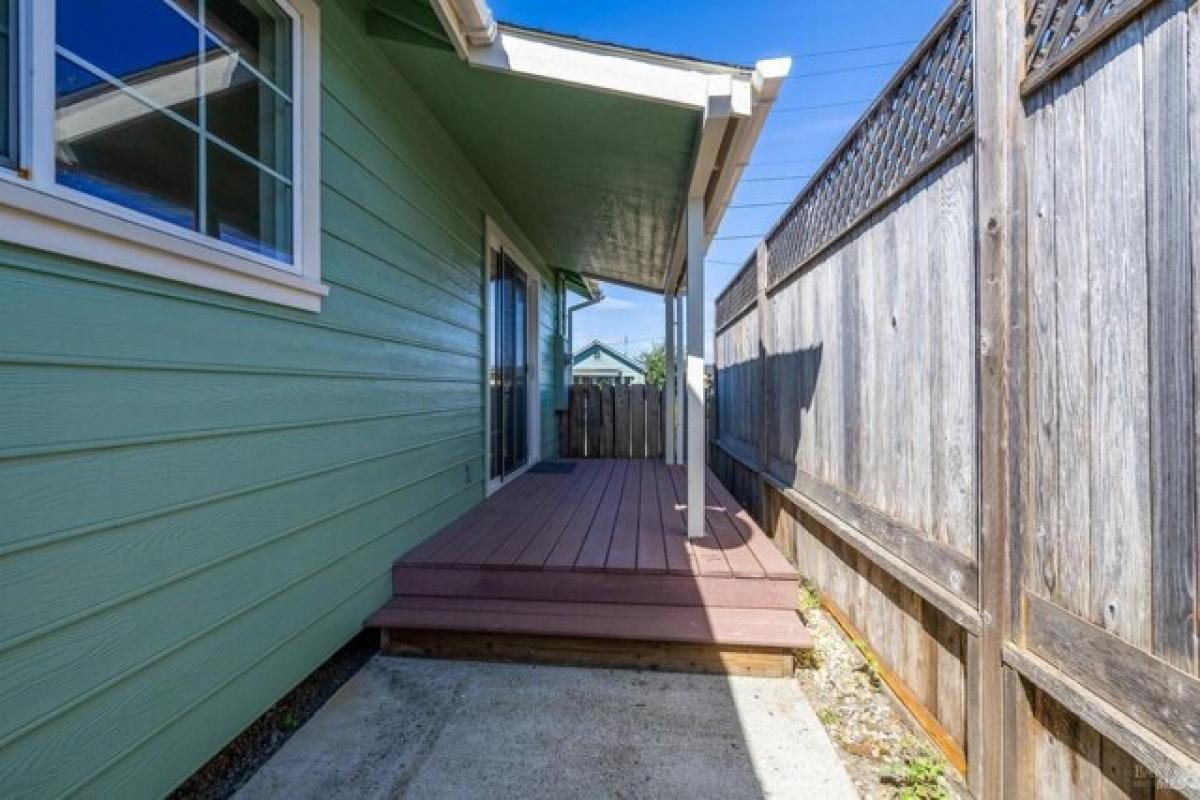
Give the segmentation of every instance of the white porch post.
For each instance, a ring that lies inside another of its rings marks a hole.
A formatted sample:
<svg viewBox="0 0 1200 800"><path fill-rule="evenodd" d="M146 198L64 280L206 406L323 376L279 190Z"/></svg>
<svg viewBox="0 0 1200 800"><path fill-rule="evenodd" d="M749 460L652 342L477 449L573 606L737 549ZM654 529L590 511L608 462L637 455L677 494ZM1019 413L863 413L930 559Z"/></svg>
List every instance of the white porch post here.
<svg viewBox="0 0 1200 800"><path fill-rule="evenodd" d="M674 429L672 433L674 438L675 464L683 465L685 456L684 428L686 413L686 351L684 339L685 316L683 295L676 295L675 302L675 370L676 384L675 391L676 409L674 417Z"/></svg>
<svg viewBox="0 0 1200 800"><path fill-rule="evenodd" d="M689 197L687 215L687 421L686 431L687 451L687 529L690 539L704 536L706 459L705 433L704 360L704 201L702 197Z"/></svg>
<svg viewBox="0 0 1200 800"><path fill-rule="evenodd" d="M675 352L675 298L670 292L664 292L665 320L664 358L665 376L663 402L663 429L664 461L670 466L676 463L675 443L676 377Z"/></svg>

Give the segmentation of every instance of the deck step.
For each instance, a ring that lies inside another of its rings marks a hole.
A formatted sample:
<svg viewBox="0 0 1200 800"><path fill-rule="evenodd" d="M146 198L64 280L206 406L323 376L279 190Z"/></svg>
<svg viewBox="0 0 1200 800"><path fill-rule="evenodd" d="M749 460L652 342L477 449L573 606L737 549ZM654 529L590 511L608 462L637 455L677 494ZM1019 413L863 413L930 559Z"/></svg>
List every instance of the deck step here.
<svg viewBox="0 0 1200 800"><path fill-rule="evenodd" d="M418 566L399 562L393 568L393 591L396 596L437 596L453 598L495 599L688 606L713 606L794 610L798 599L799 579L795 573L785 578L725 578L645 573L591 573L551 570L505 570L474 568L449 568Z"/></svg>
<svg viewBox="0 0 1200 800"><path fill-rule="evenodd" d="M369 624L388 629L453 631L469 633L504 634L695 644L786 650L809 649L813 642L795 610L665 606L631 604L447 598L433 597L398 597L373 615Z"/></svg>

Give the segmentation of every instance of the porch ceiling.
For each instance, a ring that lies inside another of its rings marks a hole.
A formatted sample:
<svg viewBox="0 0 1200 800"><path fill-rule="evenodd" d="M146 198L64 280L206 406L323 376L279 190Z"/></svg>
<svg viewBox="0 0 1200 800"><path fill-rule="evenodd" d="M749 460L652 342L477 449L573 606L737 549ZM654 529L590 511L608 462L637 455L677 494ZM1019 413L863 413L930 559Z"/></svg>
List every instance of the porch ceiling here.
<svg viewBox="0 0 1200 800"><path fill-rule="evenodd" d="M485 178L512 217L551 266L614 281L661 291L666 279L693 164L703 116L702 110L469 66L451 50L381 38L380 46Z"/></svg>

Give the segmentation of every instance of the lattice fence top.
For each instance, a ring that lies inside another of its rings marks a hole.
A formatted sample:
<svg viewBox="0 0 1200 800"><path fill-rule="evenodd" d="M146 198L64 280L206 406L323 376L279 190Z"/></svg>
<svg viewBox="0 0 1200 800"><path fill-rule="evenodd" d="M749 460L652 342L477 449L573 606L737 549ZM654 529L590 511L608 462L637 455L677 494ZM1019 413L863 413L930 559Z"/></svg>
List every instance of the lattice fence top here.
<svg viewBox="0 0 1200 800"><path fill-rule="evenodd" d="M732 321L757 300L757 261L756 254L751 256L715 301L715 327L719 330Z"/></svg>
<svg viewBox="0 0 1200 800"><path fill-rule="evenodd" d="M1022 88L1027 92L1032 91L1085 52L1088 46L1119 27L1132 14L1147 4L1138 0L1029 0L1026 23L1026 50L1025 57L1026 77Z"/></svg>
<svg viewBox="0 0 1200 800"><path fill-rule="evenodd" d="M959 2L947 13L784 215L768 238L770 285L774 285L803 266L814 256L954 148L972 131L974 122L972 20L969 2Z"/></svg>

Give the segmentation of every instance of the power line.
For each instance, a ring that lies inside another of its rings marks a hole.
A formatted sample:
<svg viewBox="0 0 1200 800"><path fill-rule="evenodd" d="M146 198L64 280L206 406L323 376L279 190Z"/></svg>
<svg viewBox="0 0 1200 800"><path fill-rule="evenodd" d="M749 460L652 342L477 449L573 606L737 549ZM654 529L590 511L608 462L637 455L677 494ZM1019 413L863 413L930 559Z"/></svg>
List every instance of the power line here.
<svg viewBox="0 0 1200 800"><path fill-rule="evenodd" d="M655 338L607 340L594 340L588 344L597 343L616 348L616 347L627 348L627 345L650 343L654 345L661 341L661 337ZM626 349L625 355L628 355L628 350Z"/></svg>
<svg viewBox="0 0 1200 800"><path fill-rule="evenodd" d="M757 162L741 165L749 168L753 168L769 166L777 166L807 164L814 164L818 163L823 159L820 157L808 157L810 158L762 162Z"/></svg>
<svg viewBox="0 0 1200 800"><path fill-rule="evenodd" d="M794 58L808 58L825 56L884 49L918 43L920 39L913 39L899 41L858 46L800 54Z"/></svg>
<svg viewBox="0 0 1200 800"><path fill-rule="evenodd" d="M754 178L742 178L740 182L744 183L767 182L778 182L783 181L806 180L813 177L810 173L805 175L792 175Z"/></svg>
<svg viewBox="0 0 1200 800"><path fill-rule="evenodd" d="M771 109L773 114L799 112L843 107L854 106L872 102L876 98L864 98L862 99L798 106Z"/></svg>
<svg viewBox="0 0 1200 800"><path fill-rule="evenodd" d="M749 209L756 208L777 207L789 205L792 201L788 200L789 201L766 202L738 204L729 205L728 209Z"/></svg>
<svg viewBox="0 0 1200 800"><path fill-rule="evenodd" d="M744 240L749 239L761 239L766 233L759 233L757 234L749 234L737 235L719 236L715 237L714 241Z"/></svg>
<svg viewBox="0 0 1200 800"><path fill-rule="evenodd" d="M905 62L899 61L889 61L855 66L790 75L785 78L785 80L791 80L805 78L820 77L851 72L862 71L878 68L898 66Z"/></svg>

